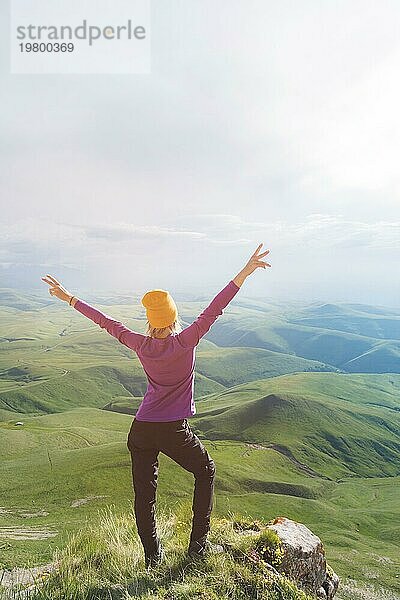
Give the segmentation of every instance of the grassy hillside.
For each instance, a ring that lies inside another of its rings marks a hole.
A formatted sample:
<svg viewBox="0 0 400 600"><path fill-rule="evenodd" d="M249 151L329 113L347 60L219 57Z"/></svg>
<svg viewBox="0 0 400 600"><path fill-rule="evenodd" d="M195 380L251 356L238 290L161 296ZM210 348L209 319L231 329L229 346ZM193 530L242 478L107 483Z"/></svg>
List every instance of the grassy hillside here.
<svg viewBox="0 0 400 600"><path fill-rule="evenodd" d="M202 414L197 421L197 425L207 438L245 440L266 445L275 443L283 453L290 451L300 460L317 472L331 478L340 478L344 476L392 476L400 474L400 405L399 401L400 375L349 375L330 373L298 373L236 386L226 391L206 397L201 403Z"/></svg>
<svg viewBox="0 0 400 600"><path fill-rule="evenodd" d="M400 446L399 375L350 375L334 373L300 373L249 382L227 388L211 378L217 376L211 368L210 379L200 375L196 377L198 416L195 421L201 435L209 439L250 441L255 443L280 445L280 452L287 452L287 448L293 447L298 460L307 463L312 470L327 477L397 475ZM66 372L47 381L32 382L24 387L0 392L0 405L7 420L14 410L18 419L24 413L66 411L74 407L86 406L134 413L142 399L146 384L141 374L134 375L127 370L101 366ZM239 376L225 368L221 379L226 383Z"/></svg>
<svg viewBox="0 0 400 600"><path fill-rule="evenodd" d="M286 355L281 357L284 367L279 367L279 358L274 355L267 356L265 372L258 371L257 378L280 374L279 368L285 368L287 372L333 368L351 372L400 372L400 311L371 306L338 304L309 305L269 302L263 300L247 299L243 294L236 296L224 312L224 316L215 323L198 349L203 351L229 347L262 349ZM0 340L0 367L19 366L19 361L24 361L27 355L46 358L46 362L58 361L66 368L74 362L73 356L99 363L99 357L129 358L133 353L115 340L106 339L109 335L76 311L63 304L39 295L17 293L3 288L0 298L0 321L2 333ZM145 327L145 317L137 297L132 296L130 305L127 296L103 297L86 297L88 302L125 323L130 328L142 332ZM205 297L203 301L179 302L180 315L185 324L189 324L206 306L209 300ZM4 363L4 350L11 354ZM253 355L252 362L260 358ZM312 361L307 364L299 359Z"/></svg>
<svg viewBox="0 0 400 600"><path fill-rule="evenodd" d="M208 334L209 339L221 346L261 348L287 354L291 354L311 360L315 360L349 372L400 372L400 314L389 310L387 315L382 314L384 309L372 307L356 310L350 305L324 305L320 307L290 307L285 305L281 307L239 301L230 308L230 319L218 320Z"/></svg>
<svg viewBox="0 0 400 600"><path fill-rule="evenodd" d="M137 359L122 361L114 361L115 367L100 365L80 369L77 365L72 365L69 370L48 366L38 366L33 360L20 367L14 367L0 371L0 409L22 413L47 413L68 410L75 406L92 406L101 408L105 406L125 406L128 412L136 411L138 404L143 398L147 383ZM197 398L224 389L223 385L212 379L198 373L195 380L195 392Z"/></svg>
<svg viewBox="0 0 400 600"><path fill-rule="evenodd" d="M0 307L6 307L23 311L29 310L33 310L52 304L52 301L43 294L36 294L23 291L18 291L12 288L0 288Z"/></svg>
<svg viewBox="0 0 400 600"><path fill-rule="evenodd" d="M226 348L222 350L219 348L198 352L197 372L205 375L210 379L227 387L241 383L299 371L333 371L334 368L317 361L306 360L296 356L274 352L262 348Z"/></svg>
<svg viewBox="0 0 400 600"><path fill-rule="evenodd" d="M329 561L341 577L353 578L366 586L376 579L394 591L397 585L399 528L398 488L400 479L400 343L396 329L400 313L385 308L354 305L283 305L262 300L241 298L231 304L198 347L195 390L197 413L190 423L217 463L215 518L234 513L267 520L281 514L305 523L324 540ZM127 438L132 417L143 397L147 382L136 355L106 332L64 304L5 290L0 300L0 449L2 457L0 479L0 566L49 561L55 548L63 548L69 536L89 521L95 527L100 509L112 506L116 516L132 509L133 496ZM189 520L194 478L161 453L158 500L159 510L185 510ZM104 295L102 304L92 303L139 332L145 328L140 304L130 306L122 295L118 306ZM183 320L189 324L208 302L181 302ZM362 599L351 591L340 600ZM189 535L187 519L183 529Z"/></svg>
<svg viewBox="0 0 400 600"><path fill-rule="evenodd" d="M329 329L351 333L378 339L383 339L400 340L400 310L396 311L379 307L360 305L351 305L319 304L321 305L307 307L301 310L297 316L290 318L291 322L325 329Z"/></svg>
<svg viewBox="0 0 400 600"><path fill-rule="evenodd" d="M298 588L294 582L270 568L264 560L254 561L254 555L261 557L268 553L268 561L278 567L279 557L275 550L279 538L261 522L253 523L238 519L213 519L213 536L224 548L224 552L196 562L186 556L186 542L182 525L182 514L161 514L158 519L165 551L165 560L156 568L146 571L143 565L141 544L136 534L132 514L115 515L111 510L105 510L96 526L88 526L70 539L62 552L57 553L57 568L38 582L36 591L30 594L31 600L58 600L65 599L94 600L102 598L156 600L193 600L201 598L205 600L241 599L276 600L312 600L312 598Z"/></svg>
<svg viewBox="0 0 400 600"><path fill-rule="evenodd" d="M143 397L147 383L143 370L135 353L83 316L63 305L53 304L37 310L20 311L14 308L1 309L0 317L4 337L0 339L0 410L27 413L44 413L67 410L75 406L107 407L120 411L134 412L137 408L139 398ZM198 398L240 383L297 371L334 370L332 366L299 357L256 348L222 348L204 338L197 349L197 373L195 383L195 393ZM143 323L137 316L138 308L132 311L130 307L123 305L114 308L113 315L137 330L143 329ZM241 368L237 368L239 360Z"/></svg>
<svg viewBox="0 0 400 600"><path fill-rule="evenodd" d="M113 355L113 341L104 340L104 344L110 355L107 367L102 356L96 366L85 367L76 363L79 357L78 350L72 356L66 353L63 360L61 348L49 358L48 364L41 364L42 359L35 358L35 354L14 366L0 370L0 409L20 412L49 412L67 410L74 406L93 406L102 407L106 405L124 406L131 411L137 409L137 400L142 400L147 384L141 365L134 355L117 360ZM197 355L197 371L195 379L195 395L197 399L230 386L246 381L299 371L332 370L332 368L317 362L257 349L221 349L213 346L211 349L199 349ZM240 360L241 368L236 367ZM10 352L10 361L14 360Z"/></svg>
<svg viewBox="0 0 400 600"><path fill-rule="evenodd" d="M1 562L4 567L27 563L34 564L50 561L54 548L62 548L67 542L69 534L74 533L86 523L96 526L98 510L110 506L117 515L132 510L133 497L130 459L126 441L132 417L92 408L82 408L61 413L25 418L23 427L14 426L13 421L0 423L0 451L3 457L0 484L0 543L2 547ZM309 473L291 457L277 450L245 441L225 439L204 441L217 465L214 517L225 517L233 512L251 519L258 518L266 520L282 515L305 523L324 541L329 561L340 576L368 582L370 573L379 571L381 582L392 587L396 585L399 506L396 498L400 477L376 478L353 477L334 482ZM166 456L159 454L158 510L188 511L181 535L188 539L194 476L182 469ZM203 416L191 420L194 429L199 433ZM16 530L20 531L19 540L9 536ZM290 449L295 457L297 448L293 444Z"/></svg>

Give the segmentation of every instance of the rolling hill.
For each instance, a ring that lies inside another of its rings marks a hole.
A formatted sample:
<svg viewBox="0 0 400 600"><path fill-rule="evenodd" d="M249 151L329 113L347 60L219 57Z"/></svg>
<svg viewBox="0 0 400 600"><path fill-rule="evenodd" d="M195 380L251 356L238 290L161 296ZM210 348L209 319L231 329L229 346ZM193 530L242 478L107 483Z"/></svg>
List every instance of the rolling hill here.
<svg viewBox="0 0 400 600"><path fill-rule="evenodd" d="M223 516L235 512L264 520L282 514L309 525L324 541L332 567L342 576L369 583L371 573L378 573L381 582L394 591L396 586L399 521L398 487L400 478L400 342L398 332L399 310L357 305L280 303L242 297L231 304L198 346L195 391L197 412L190 423L217 462L215 514ZM11 566L26 561L46 561L86 519L96 522L98 508L111 505L116 512L132 508L130 459L125 442L132 418L142 398L147 384L140 364L134 353L65 304L4 288L0 298L0 451L2 456L0 484L0 539L2 565ZM191 506L193 477L164 455L160 455L159 508ZM103 295L98 306L138 331L143 331L145 322L139 305L130 307L124 294L114 298ZM208 302L180 302L182 319L189 324ZM28 537L6 538L10 528L26 531Z"/></svg>
<svg viewBox="0 0 400 600"><path fill-rule="evenodd" d="M207 439L215 440L232 439L273 446L285 455L289 455L321 475L331 478L396 476L400 475L400 375L349 375L330 373L299 373L239 385L207 397L201 401L201 415L195 423Z"/></svg>
<svg viewBox="0 0 400 600"><path fill-rule="evenodd" d="M38 416L25 416L23 426L15 426L15 420L0 423L0 451L2 455L0 486L1 507L0 520L1 564L7 567L28 562L34 564L50 560L54 548L63 547L69 536L87 522L96 523L99 509L110 506L115 514L131 512L133 499L129 453L125 445L132 417L92 408L76 408L65 412ZM280 408L281 402L271 402L270 409L271 428L264 421L262 439L275 441L276 447L254 443L254 429L248 427L249 441L230 439L204 441L216 463L215 515L222 517L233 513L252 519L269 519L281 514L304 523L323 539L329 562L342 578L350 577L360 582L369 582L369 574L378 570L381 582L395 590L397 569L396 563L400 508L396 498L400 477L368 477L347 476L335 481L306 470L295 439L282 439L276 430L274 407ZM178 510L184 506L190 516L194 476L182 469L167 456L159 454L158 510ZM200 436L209 417L206 400L199 403L202 411L191 423ZM323 452L319 457L318 469L331 475L335 463L337 476L341 471L341 457L337 456L325 467ZM234 412L242 404L244 389L223 400ZM292 414L291 430L298 426L296 415ZM357 454L358 470L366 467ZM9 538L13 530L20 532L19 537ZM190 529L189 518L185 524L187 538ZM282 452L283 441L291 452ZM310 459L318 455L311 448Z"/></svg>

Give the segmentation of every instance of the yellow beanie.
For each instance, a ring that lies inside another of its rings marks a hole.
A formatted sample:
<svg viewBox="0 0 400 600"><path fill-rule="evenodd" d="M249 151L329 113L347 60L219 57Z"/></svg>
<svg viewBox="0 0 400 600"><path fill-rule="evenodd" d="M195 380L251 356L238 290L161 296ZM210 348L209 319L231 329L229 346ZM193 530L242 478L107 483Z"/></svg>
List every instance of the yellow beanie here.
<svg viewBox="0 0 400 600"><path fill-rule="evenodd" d="M141 302L146 309L147 318L151 326L157 328L163 328L169 326L176 320L178 313L176 305L169 292L161 289L156 289L146 293L142 298Z"/></svg>

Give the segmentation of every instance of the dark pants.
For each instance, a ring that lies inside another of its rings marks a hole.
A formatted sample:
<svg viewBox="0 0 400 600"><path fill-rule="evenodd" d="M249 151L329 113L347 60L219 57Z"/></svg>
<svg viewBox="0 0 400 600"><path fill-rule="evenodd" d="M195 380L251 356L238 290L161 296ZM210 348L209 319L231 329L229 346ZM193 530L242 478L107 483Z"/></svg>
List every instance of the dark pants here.
<svg viewBox="0 0 400 600"><path fill-rule="evenodd" d="M128 436L127 445L131 454L134 495L134 506L137 529L147 557L157 552L159 541L156 526L155 513L156 495L158 475L158 455L160 451L171 458L189 472L193 473L195 480L193 502L192 506L193 516L190 542L199 540L206 537L210 527L210 517L213 506L215 463L202 443L192 430L187 419L168 422L159 422L139 421L134 418Z"/></svg>

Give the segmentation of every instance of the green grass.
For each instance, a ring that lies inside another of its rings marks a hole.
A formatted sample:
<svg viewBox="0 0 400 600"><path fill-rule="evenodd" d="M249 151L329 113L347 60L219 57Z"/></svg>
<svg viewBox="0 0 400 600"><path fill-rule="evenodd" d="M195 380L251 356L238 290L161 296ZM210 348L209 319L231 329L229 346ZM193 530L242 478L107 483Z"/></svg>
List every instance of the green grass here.
<svg viewBox="0 0 400 600"><path fill-rule="evenodd" d="M243 298L233 303L198 347L195 390L197 413L190 423L217 463L214 519L222 519L233 512L266 520L282 515L304 523L324 541L329 563L348 585L337 596L340 600L374 599L394 598L398 583L399 510L400 396L398 313L377 307L334 305L304 307ZM131 510L133 499L129 454L126 445L127 432L147 385L143 371L134 353L77 313L46 299L5 290L0 296L0 320L3 336L0 340L0 451L2 456L0 486L0 567L48 562L55 552L69 547L70 535L81 535L83 555L88 526L97 527L98 511L112 507L117 520ZM159 511L190 511L194 477L161 453L158 495ZM120 305L109 307L113 299L103 298L103 309L139 332L145 328L140 306L130 307L122 296ZM1 534L2 526L55 532L54 538L12 540ZM206 574L197 579L164 581L168 591L173 584L176 597L194 597ZM204 306L205 302L181 303L184 320L190 322ZM394 371L386 374L334 372L338 371ZM142 577L144 599L153 585ZM158 579L155 588L159 598L165 593ZM372 580L387 590L369 589ZM189 533L187 525L182 532L182 542ZM73 503L84 498L85 502L74 508Z"/></svg>
<svg viewBox="0 0 400 600"><path fill-rule="evenodd" d="M271 562L274 562L274 545L276 533L263 529L256 531L250 536L241 534L241 521L237 519L212 520L214 541L224 545L225 553L209 556L201 562L191 560L186 557L186 540L185 531L189 523L189 515L181 511L177 514L158 514L159 531L165 550L165 562L148 572L144 567L142 548L135 530L133 515L128 513L116 515L112 510L101 511L95 524L87 524L82 530L70 537L65 547L54 556L57 566L55 571L37 580L37 591L29 596L34 600L92 600L104 598L171 600L186 600L191 599L218 600L228 598L235 600L253 599L278 600L313 600L283 575L273 574L264 562L255 563L250 559L251 551L261 545L271 548Z"/></svg>
<svg viewBox="0 0 400 600"><path fill-rule="evenodd" d="M391 310L387 308L362 305L348 305L322 304L324 305L311 306L302 310L297 316L291 318L291 322L298 323L309 326L346 332L379 339L400 339L400 311Z"/></svg>
<svg viewBox="0 0 400 600"><path fill-rule="evenodd" d="M196 421L199 430L209 439L231 439L251 441L262 444L279 444L283 451L290 450L297 458L319 473L331 478L362 476L373 477L399 475L400 443L400 414L398 407L400 375L347 375L331 373L298 373L239 385L220 393L209 396L201 401L201 413Z"/></svg>
<svg viewBox="0 0 400 600"><path fill-rule="evenodd" d="M82 408L61 413L26 418L22 429L6 422L0 426L1 451L4 457L0 485L1 506L11 512L0 514L0 527L25 527L55 530L56 537L39 540L12 540L4 538L1 559L2 566L9 568L15 565L47 563L55 550L64 548L70 534L78 532L86 523L95 523L98 510L113 506L117 515L131 510L133 501L130 458L125 442L132 417L91 408ZM323 540L329 562L340 577L351 577L362 583L369 581L369 572L379 571L381 584L393 589L397 585L399 518L400 509L397 498L400 477L372 478L354 477L338 482L307 475L286 456L276 450L251 447L241 440L203 440L217 466L214 516L222 519L233 512L243 514L250 519L259 518L266 521L281 515L304 523ZM193 476L164 455L159 455L158 507L163 511L185 509L190 512L193 489ZM94 497L78 507L71 506L77 499ZM192 427L196 429L201 420L192 419ZM28 518L23 513L29 512L38 515ZM188 540L189 530L186 526L185 535Z"/></svg>
<svg viewBox="0 0 400 600"><path fill-rule="evenodd" d="M54 367L47 366L47 378L43 374L42 379L34 380L33 373L38 371L38 366L32 362L26 369L30 383L7 379L0 380L0 409L8 411L13 411L21 413L49 413L69 410L72 406L105 407L124 407L136 410L138 406L138 399L142 400L147 384L137 359L131 360L120 365L110 366L101 365L84 368L58 369ZM200 397L224 389L223 385L198 373L195 380L195 393ZM10 369L3 372L5 378L10 374ZM11 372L16 376L17 368Z"/></svg>
<svg viewBox="0 0 400 600"><path fill-rule="evenodd" d="M303 308L300 304L296 308L283 306L279 309L272 306L251 308L241 302L230 309L230 319L216 321L207 338L220 346L259 348L285 354L292 354L305 359L312 360L349 372L390 373L400 371L400 312L393 315L389 309L387 315L375 315L371 306L371 312L361 312L344 305L340 308L340 319L337 315L338 309L337 305L331 305L330 313L312 315L312 309Z"/></svg>
<svg viewBox="0 0 400 600"><path fill-rule="evenodd" d="M333 371L335 368L316 361L311 361L295 356L271 351L259 348L249 348L226 348L222 351L218 348L200 352L197 364L197 372L205 375L210 379L227 387L243 383L300 371L306 372L311 371Z"/></svg>

